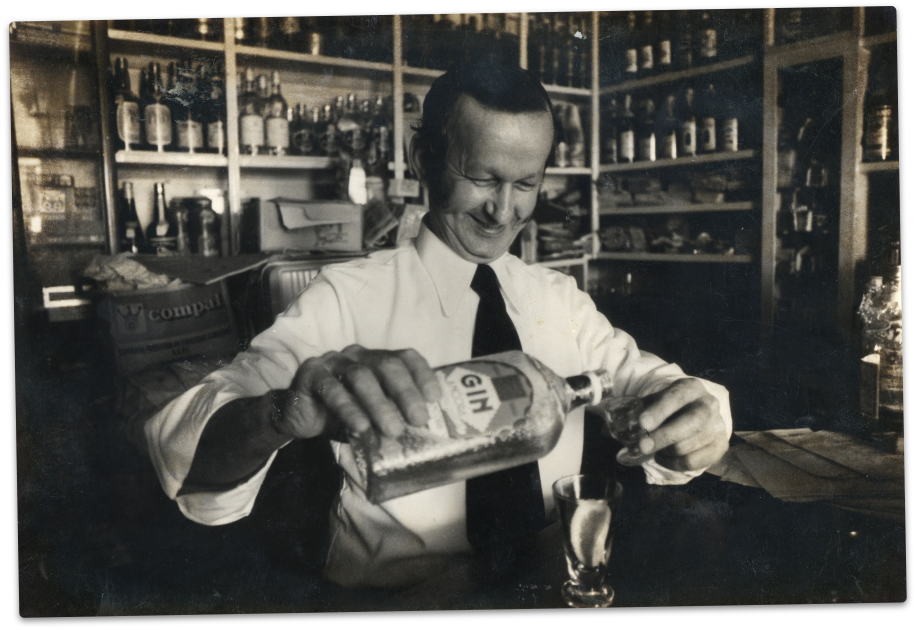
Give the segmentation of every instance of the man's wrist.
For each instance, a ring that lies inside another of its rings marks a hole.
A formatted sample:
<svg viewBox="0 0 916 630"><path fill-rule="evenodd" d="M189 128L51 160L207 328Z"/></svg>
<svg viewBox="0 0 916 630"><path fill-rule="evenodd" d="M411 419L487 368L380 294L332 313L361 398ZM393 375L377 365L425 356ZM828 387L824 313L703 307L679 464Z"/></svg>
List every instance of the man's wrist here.
<svg viewBox="0 0 916 630"><path fill-rule="evenodd" d="M267 423L271 430L279 436L289 439L293 437L284 430L282 422L286 406L290 397L296 394L287 388L283 390L272 390L266 395L267 405Z"/></svg>

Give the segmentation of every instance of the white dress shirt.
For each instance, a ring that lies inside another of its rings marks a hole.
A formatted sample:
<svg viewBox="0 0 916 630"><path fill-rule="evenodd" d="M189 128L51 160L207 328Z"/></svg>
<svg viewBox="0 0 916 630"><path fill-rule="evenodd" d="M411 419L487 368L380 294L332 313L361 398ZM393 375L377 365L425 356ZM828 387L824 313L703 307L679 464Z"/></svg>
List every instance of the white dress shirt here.
<svg viewBox="0 0 916 630"><path fill-rule="evenodd" d="M146 437L163 488L189 519L212 526L232 522L249 514L274 455L257 474L232 490L177 495L189 471L198 440L209 417L222 405L236 398L256 396L288 387L299 366L308 358L356 344L372 349L416 349L433 367L470 359L478 297L469 287L477 265L460 257L424 226L415 241L397 249L375 253L369 257L326 267L282 315L227 367L213 373L146 422ZM331 542L325 569L326 578L346 586L387 586L415 582L444 568L450 555L472 552L466 536L464 481L373 505L365 499L349 445L332 441L334 454L345 475L330 517ZM604 367L614 376L614 392L647 396L685 375L678 367L639 350L630 336L612 326L570 276L535 265L529 266L508 254L491 263L501 286L508 313L518 332L523 350L564 377ZM562 476L579 473L583 442L583 410L569 414L557 447L538 462L547 517L553 512L552 483ZM702 472L680 473L664 469L653 461L644 465L650 484L684 483ZM707 389L719 399L729 435L732 426L726 389L704 380Z"/></svg>

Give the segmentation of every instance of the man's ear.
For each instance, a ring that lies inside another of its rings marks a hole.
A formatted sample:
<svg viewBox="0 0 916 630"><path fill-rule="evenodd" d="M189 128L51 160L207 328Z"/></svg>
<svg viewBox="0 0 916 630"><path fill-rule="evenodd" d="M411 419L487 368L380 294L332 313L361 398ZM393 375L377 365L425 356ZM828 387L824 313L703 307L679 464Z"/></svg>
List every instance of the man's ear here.
<svg viewBox="0 0 916 630"><path fill-rule="evenodd" d="M428 188L428 170L426 166L426 153L422 146L420 139L419 134L415 133L412 138L409 146L408 155L408 162L411 169L414 174L423 186Z"/></svg>

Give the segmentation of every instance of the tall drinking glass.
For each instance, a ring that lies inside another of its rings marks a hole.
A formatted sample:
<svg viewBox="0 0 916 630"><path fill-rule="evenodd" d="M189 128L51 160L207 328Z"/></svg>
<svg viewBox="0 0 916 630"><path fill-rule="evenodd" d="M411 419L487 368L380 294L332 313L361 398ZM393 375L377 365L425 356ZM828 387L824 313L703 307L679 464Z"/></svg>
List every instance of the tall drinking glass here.
<svg viewBox="0 0 916 630"><path fill-rule="evenodd" d="M596 475L574 475L557 480L552 487L559 516L569 575L570 579L563 585L562 592L565 601L570 607L585 608L600 608L609 606L614 598L614 590L604 583L622 496L622 486L607 477Z"/></svg>
<svg viewBox="0 0 916 630"><path fill-rule="evenodd" d="M623 444L624 448L618 453L616 458L619 463L625 466L639 466L655 456L651 454L647 455L642 453L639 448L639 441L647 434L638 422L644 408L641 398L633 396L620 396L608 400L603 403L608 419L607 428L611 436Z"/></svg>

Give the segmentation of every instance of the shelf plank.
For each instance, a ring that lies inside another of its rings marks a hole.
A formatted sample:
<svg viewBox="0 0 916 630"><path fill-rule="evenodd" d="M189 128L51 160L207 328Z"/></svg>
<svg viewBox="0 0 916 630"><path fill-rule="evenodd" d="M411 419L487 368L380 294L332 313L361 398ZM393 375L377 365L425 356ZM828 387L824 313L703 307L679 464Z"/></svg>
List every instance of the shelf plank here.
<svg viewBox="0 0 916 630"><path fill-rule="evenodd" d="M413 76L430 78L434 79L437 78L446 72L442 70L433 69L410 67L405 65L403 67L403 75L408 76Z"/></svg>
<svg viewBox="0 0 916 630"><path fill-rule="evenodd" d="M893 32L884 33L863 38L861 42L862 47L867 48L871 48L882 45L897 42L897 31L891 31Z"/></svg>
<svg viewBox="0 0 916 630"><path fill-rule="evenodd" d="M108 29L109 40L129 44L141 44L153 47L163 47L190 50L202 50L216 52L222 52L226 49L223 43L197 40L192 39L113 29Z"/></svg>
<svg viewBox="0 0 916 630"><path fill-rule="evenodd" d="M620 206L612 208L602 208L599 212L602 216L627 215L640 215L686 213L722 212L749 211L757 209L757 204L752 201L739 202L675 204L653 206Z"/></svg>
<svg viewBox="0 0 916 630"><path fill-rule="evenodd" d="M280 156L262 155L256 156L244 155L239 158L240 167L250 169L283 169L306 170L321 170L330 168L337 163L335 158L320 156Z"/></svg>
<svg viewBox="0 0 916 630"><path fill-rule="evenodd" d="M25 148L21 147L17 149L17 158L61 159L71 159L75 160L98 159L100 155L100 150L70 149L40 148Z"/></svg>
<svg viewBox="0 0 916 630"><path fill-rule="evenodd" d="M609 164L599 166L599 173L609 173L660 169L665 168L722 162L748 160L756 157L757 151L753 149L746 149L735 152L723 152L671 159L665 159L653 161L639 161L631 163Z"/></svg>
<svg viewBox="0 0 916 630"><path fill-rule="evenodd" d="M614 85L604 87L599 90L601 95L612 94L633 91L666 83L674 82L695 77L738 68L752 64L756 61L757 56L752 54L704 66L700 66L674 72L665 73L640 79L630 80Z"/></svg>
<svg viewBox="0 0 916 630"><path fill-rule="evenodd" d="M540 260L533 264L535 264L549 268L553 268L584 265L588 262L589 258L585 256L574 258L568 258L544 260Z"/></svg>
<svg viewBox="0 0 916 630"><path fill-rule="evenodd" d="M590 175L592 170L588 167L547 167L544 175L569 176Z"/></svg>
<svg viewBox="0 0 916 630"><path fill-rule="evenodd" d="M899 170L899 161L872 162L864 162L859 164L859 171L862 173L890 172Z"/></svg>
<svg viewBox="0 0 916 630"><path fill-rule="evenodd" d="M587 98L591 96L591 90L584 88L580 88L547 84L542 85L549 94L574 97Z"/></svg>
<svg viewBox="0 0 916 630"><path fill-rule="evenodd" d="M385 73L393 73L393 68L392 64L373 62L336 57L317 55L249 46L235 46L237 56L286 61L309 65L315 65L323 67L336 67Z"/></svg>
<svg viewBox="0 0 916 630"><path fill-rule="evenodd" d="M752 255L736 254L732 255L720 254L676 254L641 252L600 252L594 258L598 260L607 260L653 262L692 263L716 263L741 264L752 263L754 259Z"/></svg>
<svg viewBox="0 0 916 630"><path fill-rule="evenodd" d="M228 166L228 157L221 155L206 153L199 153L191 154L187 153L167 152L160 153L155 151L131 150L132 151L119 150L115 155L115 162L121 164L154 165L177 167L200 167L223 168Z"/></svg>

